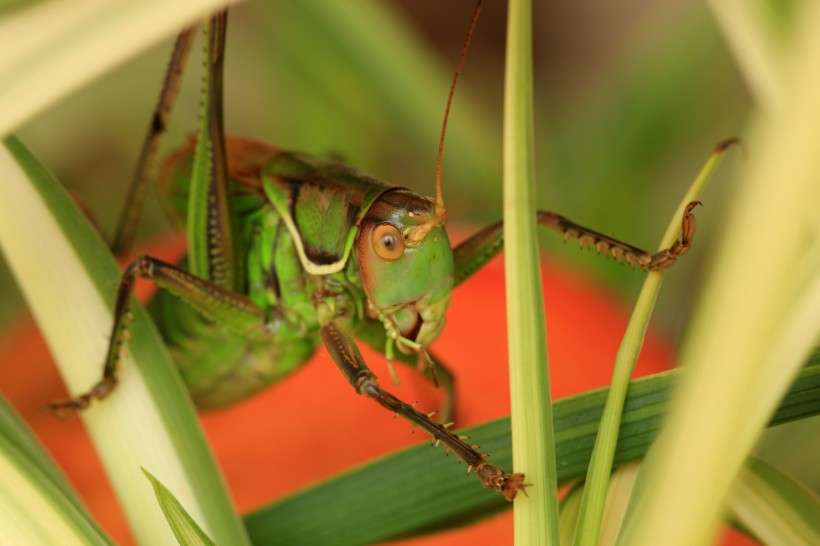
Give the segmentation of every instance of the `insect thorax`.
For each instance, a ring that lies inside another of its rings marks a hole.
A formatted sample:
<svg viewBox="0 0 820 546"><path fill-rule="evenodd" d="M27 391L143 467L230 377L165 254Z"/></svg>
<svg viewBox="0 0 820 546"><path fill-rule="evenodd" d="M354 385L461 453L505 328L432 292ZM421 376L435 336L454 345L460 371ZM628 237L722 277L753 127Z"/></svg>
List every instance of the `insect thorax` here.
<svg viewBox="0 0 820 546"><path fill-rule="evenodd" d="M152 305L156 321L197 404L204 407L217 407L246 398L293 371L308 360L318 344L320 322L343 317L353 331L364 317L366 301L355 255L344 254L346 233L355 227L360 212L388 187L380 182L337 163L322 163L298 154L284 152L254 141L230 139L228 144L233 212L241 235L240 243L244 253L244 293L267 313L267 323L258 336L232 331L224 325L208 321L197 312L173 297L160 293ZM170 158L163 169L162 192L178 205L172 216L184 214L192 148L190 144ZM305 250L309 259L319 262L343 261L341 269L331 274L311 275L304 268ZM267 176L280 191L287 208L274 206L262 190L261 176Z"/></svg>

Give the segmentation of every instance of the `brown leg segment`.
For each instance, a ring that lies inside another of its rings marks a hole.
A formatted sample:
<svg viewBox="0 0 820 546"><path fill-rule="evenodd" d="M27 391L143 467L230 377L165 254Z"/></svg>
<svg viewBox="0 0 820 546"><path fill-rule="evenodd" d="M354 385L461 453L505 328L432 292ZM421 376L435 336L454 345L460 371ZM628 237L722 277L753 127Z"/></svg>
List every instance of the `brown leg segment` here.
<svg viewBox="0 0 820 546"><path fill-rule="evenodd" d="M672 246L653 254L603 234L576 224L557 214L546 211L537 211L538 223L564 235L565 240L571 238L578 239L581 247L593 246L598 253L607 253L620 262L626 261L632 267L638 266L642 269L650 271L657 271L665 269L673 265L677 258L687 253L696 229L696 222L692 210L701 203L697 200L688 204L684 211L682 219L682 235Z"/></svg>
<svg viewBox="0 0 820 546"><path fill-rule="evenodd" d="M620 262L624 262L648 271L657 271L665 269L673 265L677 258L687 253L696 229L696 222L692 210L701 202L693 201L687 205L682 218L682 235L672 246L653 254L641 249L575 223L560 215L549 211L537 211L536 215L538 224L561 233L565 239L576 238L582 247L593 246L598 253L606 253ZM482 230L463 242L454 249L454 260L455 264L454 281L456 286L468 278L503 249L503 223L499 222Z"/></svg>
<svg viewBox="0 0 820 546"><path fill-rule="evenodd" d="M486 455L477 451L478 446L465 444L466 437L451 432L448 428L453 423L441 424L432 421L429 415L417 411L413 406L402 401L380 387L375 376L365 363L351 335L340 325L332 321L323 326L321 330L322 341L339 369L358 393L364 395L423 429L431 435L436 445L443 443L468 465L468 473L474 469L484 487L495 490L509 501L513 500L519 491L525 491L524 475L519 473L510 475L485 460Z"/></svg>

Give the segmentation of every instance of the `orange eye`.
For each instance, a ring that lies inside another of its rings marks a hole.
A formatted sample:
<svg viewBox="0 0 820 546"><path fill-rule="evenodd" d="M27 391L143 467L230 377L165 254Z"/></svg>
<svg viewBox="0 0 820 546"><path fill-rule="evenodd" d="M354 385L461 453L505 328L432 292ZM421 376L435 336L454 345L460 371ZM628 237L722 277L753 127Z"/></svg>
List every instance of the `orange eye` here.
<svg viewBox="0 0 820 546"><path fill-rule="evenodd" d="M373 249L378 257L386 261L395 261L402 257L404 250L404 242L403 237L399 230L394 226L390 224L380 224L373 229L372 238L372 243Z"/></svg>

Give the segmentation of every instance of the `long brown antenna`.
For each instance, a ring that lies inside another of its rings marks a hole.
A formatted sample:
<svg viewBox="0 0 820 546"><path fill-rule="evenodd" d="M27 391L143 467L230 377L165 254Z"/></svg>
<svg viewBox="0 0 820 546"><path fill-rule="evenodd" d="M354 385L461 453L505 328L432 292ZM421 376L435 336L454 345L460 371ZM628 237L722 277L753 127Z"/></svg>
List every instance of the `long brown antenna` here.
<svg viewBox="0 0 820 546"><path fill-rule="evenodd" d="M479 0L475 8L469 29L465 38L458 61L451 85L443 122L438 152L436 171L436 215L441 223L446 219L446 211L443 200L441 181L442 162L444 142L449 115L455 89L478 19L481 9L482 1Z"/></svg>

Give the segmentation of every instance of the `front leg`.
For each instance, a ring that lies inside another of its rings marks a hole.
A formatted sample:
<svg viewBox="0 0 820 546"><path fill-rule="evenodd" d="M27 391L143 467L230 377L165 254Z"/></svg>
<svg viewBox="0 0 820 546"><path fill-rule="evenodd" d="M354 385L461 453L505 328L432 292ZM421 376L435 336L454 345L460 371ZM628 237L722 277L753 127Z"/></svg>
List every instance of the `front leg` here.
<svg viewBox="0 0 820 546"><path fill-rule="evenodd" d="M657 271L665 269L674 264L677 258L687 253L696 229L696 222L692 210L701 202L693 201L688 204L682 217L682 226L681 237L670 247L653 254L639 248L575 223L560 215L549 211L537 211L536 219L539 224L562 234L565 239L576 238L582 247L591 246L599 253L605 252L620 262L625 261L632 267L636 266L648 271ZM454 282L456 286L471 276L503 249L503 223L499 222L480 231L459 245L454 250Z"/></svg>
<svg viewBox="0 0 820 546"><path fill-rule="evenodd" d="M632 267L636 266L648 271L660 271L672 266L678 258L688 252L696 229L696 223L692 210L701 202L692 200L683 212L680 238L668 248L653 254L641 249L575 223L558 214L547 211L537 211L536 219L539 224L562 234L565 239L573 238L578 239L581 246L593 246L598 253L607 253L620 262L625 261ZM500 252L503 247L503 224L499 222L478 232L454 249L454 282L456 286L468 278ZM702 173L710 175L717 162L731 145L739 143L738 139L730 138L716 145Z"/></svg>
<svg viewBox="0 0 820 546"><path fill-rule="evenodd" d="M466 437L451 432L448 428L452 423L440 424L431 420L430 416L416 410L413 406L402 401L380 387L375 376L365 363L351 335L337 321L330 321L322 326L321 339L338 368L358 393L368 397L428 432L434 440L436 445L443 443L468 465L468 473L474 469L485 488L493 489L510 501L514 499L519 490L524 491L527 484L523 483L524 475L520 473L510 475L485 460L486 455L477 451L478 446L469 445L464 442Z"/></svg>
<svg viewBox="0 0 820 546"><path fill-rule="evenodd" d="M393 356L400 363L408 365L421 372L433 385L442 389L444 393L444 398L441 408L436 414L436 420L440 422L448 422L453 419L456 403L456 380L451 370L434 354L428 350L427 354L430 359L429 363L418 354L399 352ZM356 337L378 352L384 352L387 340L387 336L383 325L376 320L365 319L356 331Z"/></svg>

